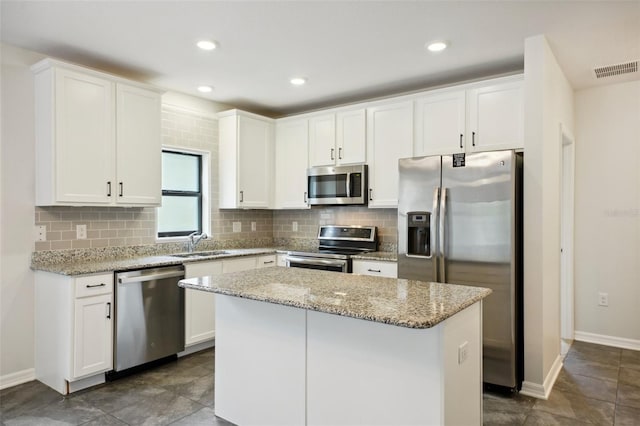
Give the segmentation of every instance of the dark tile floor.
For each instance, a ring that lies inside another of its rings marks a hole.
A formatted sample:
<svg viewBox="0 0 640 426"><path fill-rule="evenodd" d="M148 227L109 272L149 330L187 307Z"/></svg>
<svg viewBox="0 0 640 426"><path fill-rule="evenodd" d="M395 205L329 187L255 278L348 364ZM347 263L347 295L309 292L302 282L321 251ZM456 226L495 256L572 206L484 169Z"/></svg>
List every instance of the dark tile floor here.
<svg viewBox="0 0 640 426"><path fill-rule="evenodd" d="M222 419L215 417L213 409L213 387L214 351L207 350L136 375L121 379L64 397L36 381L0 391L0 421L3 426L24 425L89 425L93 426L112 425L232 425ZM562 371L549 399L545 401L519 395L509 397L489 392L484 395L484 425L640 425L640 352L576 342L569 351Z"/></svg>

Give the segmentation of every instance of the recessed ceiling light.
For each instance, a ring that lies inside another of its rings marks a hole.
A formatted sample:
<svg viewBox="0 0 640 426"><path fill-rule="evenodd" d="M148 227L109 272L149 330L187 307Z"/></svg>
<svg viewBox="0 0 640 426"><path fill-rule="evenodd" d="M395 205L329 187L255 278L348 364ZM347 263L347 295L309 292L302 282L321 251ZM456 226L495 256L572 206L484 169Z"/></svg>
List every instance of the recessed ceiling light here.
<svg viewBox="0 0 640 426"><path fill-rule="evenodd" d="M290 83L297 86L304 85L307 81L307 79L302 77L293 77L295 78L291 78Z"/></svg>
<svg viewBox="0 0 640 426"><path fill-rule="evenodd" d="M198 42L197 41L197 45L200 49L205 50L212 50L216 48L217 47L217 43L213 41L207 40L202 40Z"/></svg>
<svg viewBox="0 0 640 426"><path fill-rule="evenodd" d="M200 86L196 89L202 93L208 93L212 91L214 89L210 86Z"/></svg>
<svg viewBox="0 0 640 426"><path fill-rule="evenodd" d="M448 47L447 43L443 41L438 41L430 43L427 45L427 49L432 52L438 52L442 51Z"/></svg>

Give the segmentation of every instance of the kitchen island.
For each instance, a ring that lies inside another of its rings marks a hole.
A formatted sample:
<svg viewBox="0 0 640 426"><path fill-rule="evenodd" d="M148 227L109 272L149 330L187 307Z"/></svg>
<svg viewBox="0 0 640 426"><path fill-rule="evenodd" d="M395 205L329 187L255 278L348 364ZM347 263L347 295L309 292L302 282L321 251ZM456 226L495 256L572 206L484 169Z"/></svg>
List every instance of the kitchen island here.
<svg viewBox="0 0 640 426"><path fill-rule="evenodd" d="M482 424L482 403L481 302L492 291L482 288L346 274L295 268L269 268L260 270L181 280L179 286L216 293L215 414L239 425L264 424L293 425L401 425Z"/></svg>

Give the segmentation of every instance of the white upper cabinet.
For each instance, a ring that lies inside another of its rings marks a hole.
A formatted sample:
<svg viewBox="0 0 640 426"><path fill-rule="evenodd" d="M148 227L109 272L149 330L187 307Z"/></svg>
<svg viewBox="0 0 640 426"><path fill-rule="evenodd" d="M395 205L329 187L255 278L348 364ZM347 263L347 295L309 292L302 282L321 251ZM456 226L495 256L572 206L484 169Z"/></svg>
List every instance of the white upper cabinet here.
<svg viewBox="0 0 640 426"><path fill-rule="evenodd" d="M97 205L152 206L160 204L161 185L160 92L150 87L47 58L31 67L35 74L36 152L36 205L47 206L60 205L83 206Z"/></svg>
<svg viewBox="0 0 640 426"><path fill-rule="evenodd" d="M398 199L398 159L412 156L413 146L413 101L403 101L375 106L367 109L367 145L369 172L369 207L392 208L397 207Z"/></svg>
<svg viewBox="0 0 640 426"><path fill-rule="evenodd" d="M296 120L278 121L276 128L275 163L275 173L274 204L276 209L302 209L309 208L307 201L307 179L306 175L308 162L308 122L305 118Z"/></svg>
<svg viewBox="0 0 640 426"><path fill-rule="evenodd" d="M116 91L117 112L116 117L117 126L116 139L116 173L118 185L118 202L130 205L159 205L161 201L161 145L160 124L161 118L160 95L156 93L133 86L122 84L117 84Z"/></svg>
<svg viewBox="0 0 640 426"><path fill-rule="evenodd" d="M310 166L330 166L335 164L336 158L336 154L335 143L336 139L335 124L335 113L309 118L309 162Z"/></svg>
<svg viewBox="0 0 640 426"><path fill-rule="evenodd" d="M429 94L415 100L415 135L414 152L415 156L450 154L464 151L465 116L466 104L466 94L464 90L454 90Z"/></svg>
<svg viewBox="0 0 640 426"><path fill-rule="evenodd" d="M354 110L341 111L336 114L336 145L337 153L336 164L357 164L366 162L366 110L362 108Z"/></svg>
<svg viewBox="0 0 640 426"><path fill-rule="evenodd" d="M501 78L466 86L461 89L449 89L427 92L415 101L416 114L414 155L418 156L447 154L523 148L523 107L522 76Z"/></svg>
<svg viewBox="0 0 640 426"><path fill-rule="evenodd" d="M219 164L220 208L270 208L272 203L274 148L274 129L273 120L267 118L237 110L231 110L219 114Z"/></svg>
<svg viewBox="0 0 640 426"><path fill-rule="evenodd" d="M524 148L524 108L523 85L522 76L516 79L510 78L505 81L469 90L467 94L468 109L467 152L473 152Z"/></svg>
<svg viewBox="0 0 640 426"><path fill-rule="evenodd" d="M354 110L341 110L320 116L310 117L309 122L309 167L320 166L331 166L335 165L364 163L366 159L366 115L365 108Z"/></svg>

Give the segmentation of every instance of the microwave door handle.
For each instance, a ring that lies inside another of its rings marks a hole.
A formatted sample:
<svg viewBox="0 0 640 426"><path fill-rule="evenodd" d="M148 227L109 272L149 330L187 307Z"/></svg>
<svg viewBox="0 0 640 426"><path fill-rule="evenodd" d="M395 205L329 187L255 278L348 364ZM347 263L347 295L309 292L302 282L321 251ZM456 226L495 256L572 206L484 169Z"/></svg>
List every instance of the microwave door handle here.
<svg viewBox="0 0 640 426"><path fill-rule="evenodd" d="M350 179L351 173L346 173L346 194L347 198L350 198L351 196L351 177Z"/></svg>

